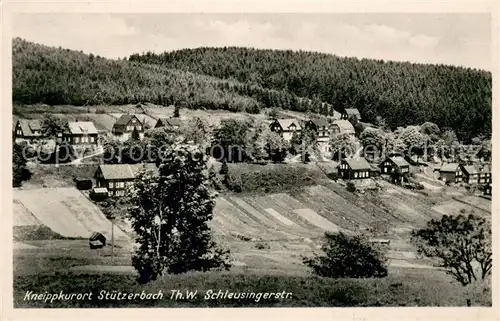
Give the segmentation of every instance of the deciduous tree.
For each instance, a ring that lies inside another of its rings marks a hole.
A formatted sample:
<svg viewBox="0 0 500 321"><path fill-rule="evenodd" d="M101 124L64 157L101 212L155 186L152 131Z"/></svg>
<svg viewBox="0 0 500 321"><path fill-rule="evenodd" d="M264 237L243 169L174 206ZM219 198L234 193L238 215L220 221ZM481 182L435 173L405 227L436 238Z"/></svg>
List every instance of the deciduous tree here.
<svg viewBox="0 0 500 321"><path fill-rule="evenodd" d="M136 240L138 247L132 257L132 262L139 275L139 281L145 283L155 279L164 273L182 273L192 270L203 271L220 268L229 269L228 256L229 252L218 247L214 241L208 223L213 217L213 211L215 204L215 196L209 189L209 175L204 154L195 146L177 145L167 152L159 167L159 177L146 170L142 170L137 174L137 178L130 191L130 219L137 236Z"/></svg>

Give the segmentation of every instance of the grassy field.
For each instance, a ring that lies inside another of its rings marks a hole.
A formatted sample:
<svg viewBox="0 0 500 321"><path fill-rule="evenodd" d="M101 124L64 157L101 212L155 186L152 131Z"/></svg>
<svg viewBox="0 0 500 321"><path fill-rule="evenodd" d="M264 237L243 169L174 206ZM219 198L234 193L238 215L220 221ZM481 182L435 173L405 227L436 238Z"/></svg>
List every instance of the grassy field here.
<svg viewBox="0 0 500 321"><path fill-rule="evenodd" d="M275 275L258 273L224 272L193 273L166 276L147 285L136 284L134 275L120 274L75 274L66 272L25 276L14 276L14 307L19 308L42 308L123 307L129 308L136 307L286 307L354 307L399 306L465 306L464 288L449 279L443 272L423 273L416 269L411 271L407 270L393 270L392 275L382 279L346 279L338 280L308 276ZM286 299L226 299L222 298L204 299L208 290L237 292L274 293L281 292L290 293ZM62 289L63 293L93 293L92 299L48 302L24 300L27 291L38 293L59 293ZM99 293L104 290L131 293L158 293L161 289L163 297L157 300L111 300L99 299ZM491 294L487 289L479 288L471 297L473 306L491 306ZM189 299L185 298L176 300L171 298L171 290L190 291L197 291L196 297Z"/></svg>

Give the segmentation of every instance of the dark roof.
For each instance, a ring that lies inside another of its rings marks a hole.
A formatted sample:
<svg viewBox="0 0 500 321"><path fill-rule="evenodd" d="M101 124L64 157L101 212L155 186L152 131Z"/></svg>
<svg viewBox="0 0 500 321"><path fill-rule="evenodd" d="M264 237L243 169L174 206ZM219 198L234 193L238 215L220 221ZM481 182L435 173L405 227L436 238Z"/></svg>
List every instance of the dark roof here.
<svg viewBox="0 0 500 321"><path fill-rule="evenodd" d="M458 166L460 165L457 163L447 163L449 164L445 164L440 168L440 172L456 172Z"/></svg>
<svg viewBox="0 0 500 321"><path fill-rule="evenodd" d="M357 158L348 158L344 159L352 170L358 170L367 169L371 169L371 167L364 157L359 157Z"/></svg>
<svg viewBox="0 0 500 321"><path fill-rule="evenodd" d="M135 115L131 114L122 114L115 123L114 125L126 125L130 122L132 118L136 117Z"/></svg>
<svg viewBox="0 0 500 321"><path fill-rule="evenodd" d="M107 164L105 165L100 165L99 168L101 171L103 176L105 180L114 179L134 179L134 174L131 168L128 164Z"/></svg>
<svg viewBox="0 0 500 321"><path fill-rule="evenodd" d="M463 171L468 174L476 174L480 173L480 171L478 167L474 165L469 165L467 166L463 166Z"/></svg>
<svg viewBox="0 0 500 321"><path fill-rule="evenodd" d="M182 126L183 123L181 119L177 118L161 118L157 120L162 122L163 126L169 126L173 127L180 126L178 127Z"/></svg>
<svg viewBox="0 0 500 321"><path fill-rule="evenodd" d="M106 238L102 233L98 232L94 232L89 238L90 241L100 240L103 239L105 240Z"/></svg>
<svg viewBox="0 0 500 321"><path fill-rule="evenodd" d="M400 167L404 166L408 166L410 165L403 157L399 156L392 156L394 157L390 157L390 160L398 166Z"/></svg>

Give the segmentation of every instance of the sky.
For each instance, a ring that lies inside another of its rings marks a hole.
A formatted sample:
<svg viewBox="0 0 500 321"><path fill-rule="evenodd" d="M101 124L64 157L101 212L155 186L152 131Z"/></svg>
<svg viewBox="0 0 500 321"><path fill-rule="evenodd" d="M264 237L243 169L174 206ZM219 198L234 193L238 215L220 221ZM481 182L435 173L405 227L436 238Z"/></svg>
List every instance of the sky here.
<svg viewBox="0 0 500 321"><path fill-rule="evenodd" d="M333 13L319 14L314 13L282 14L211 14L179 13L137 14L84 14L38 13L16 15L13 24L13 36L43 44L77 50L110 58L122 58L134 53L168 51L206 46L238 46L271 49L285 49L315 51L343 56L424 63L436 63L492 70L490 15L478 13L459 14L413 13L389 14L370 13L360 14Z"/></svg>

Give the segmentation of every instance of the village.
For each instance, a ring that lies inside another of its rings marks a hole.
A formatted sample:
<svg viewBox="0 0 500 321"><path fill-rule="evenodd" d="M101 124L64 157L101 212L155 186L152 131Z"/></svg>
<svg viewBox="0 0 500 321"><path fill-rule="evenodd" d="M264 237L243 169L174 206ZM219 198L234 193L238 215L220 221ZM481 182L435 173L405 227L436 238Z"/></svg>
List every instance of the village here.
<svg viewBox="0 0 500 321"><path fill-rule="evenodd" d="M156 170L154 163L138 164L105 164L99 156L103 154L102 141L104 137L121 142L131 141L136 134L138 140L143 140L146 132L152 129L178 130L188 124L187 119L176 117L141 118L141 114L132 114L126 113L117 118L110 131L96 129L94 122L86 120L67 121L62 132L57 133L57 138L51 139L44 137L41 119L19 119L15 122L13 136L16 143L22 143L38 149L41 143L54 149L54 140L67 143L75 150L85 151L84 158L88 157L101 163L92 178L88 177L80 180L77 185L90 190L99 197L124 195L126 188L134 181L137 170L144 167L148 169ZM318 151L316 161L331 162L332 156L330 138L336 135L345 135L353 139L360 138L353 125L362 121L359 110L347 108L341 113L336 111L332 117L321 117L317 115L313 119L299 118L271 118L266 120L270 130L280 135L285 142L289 143L304 130L310 130L315 136L314 148ZM367 186L365 180L371 180L378 176L387 177L393 184L396 172L399 185L407 180L410 171L410 162L415 163L406 153L387 153L386 157L375 162L369 161L359 153L350 157L338 159L336 163L338 177L346 181L351 181L361 186ZM425 172L446 184L465 184L479 188L483 195L491 196L491 164L476 158L465 161L451 161L420 163L425 167ZM82 161L77 159L68 164L53 164L53 166L65 165L78 166ZM291 160L300 161L301 158L290 154L286 162ZM356 149L363 148L358 140Z"/></svg>

